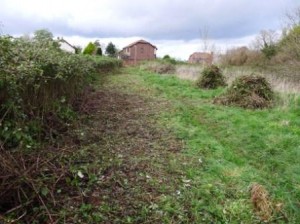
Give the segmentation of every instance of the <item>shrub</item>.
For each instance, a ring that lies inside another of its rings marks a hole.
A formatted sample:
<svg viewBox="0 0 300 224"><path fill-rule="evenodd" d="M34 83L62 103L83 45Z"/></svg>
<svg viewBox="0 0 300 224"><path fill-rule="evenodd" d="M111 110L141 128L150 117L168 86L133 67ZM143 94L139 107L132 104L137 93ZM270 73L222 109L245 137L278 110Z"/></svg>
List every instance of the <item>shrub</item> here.
<svg viewBox="0 0 300 224"><path fill-rule="evenodd" d="M277 51L277 46L274 44L270 45L265 45L263 49L261 49L261 51L267 59L270 59L276 55Z"/></svg>
<svg viewBox="0 0 300 224"><path fill-rule="evenodd" d="M215 65L211 65L211 66L204 68L203 72L202 70L202 74L200 77L196 82L196 85L200 88L210 89L214 89L218 87L225 86L226 86L225 77L223 76L219 67Z"/></svg>
<svg viewBox="0 0 300 224"><path fill-rule="evenodd" d="M173 65L177 64L177 61L173 58L168 55L166 55L163 57L163 61L165 61L167 63L173 64Z"/></svg>
<svg viewBox="0 0 300 224"><path fill-rule="evenodd" d="M83 49L83 54L91 55L94 54L96 50L97 50L95 45L91 42L85 47L84 51Z"/></svg>
<svg viewBox="0 0 300 224"><path fill-rule="evenodd" d="M259 109L266 108L271 106L274 94L270 85L264 77L252 74L253 75L248 75L242 76L237 78L223 95L215 99L214 103L219 103L225 105L231 105L238 106L244 108L255 109Z"/></svg>
<svg viewBox="0 0 300 224"><path fill-rule="evenodd" d="M73 103L77 98L96 72L111 70L121 65L120 61L115 59L107 59L103 57L72 54L63 51L58 48L54 41L47 38L37 38L31 39L4 37L0 37L0 116L1 120L0 139L0 145L9 148L20 146L32 147L33 142L42 140L46 138L53 139L53 136L48 136L48 134L56 132L57 123L65 124L70 117L62 115ZM46 118L51 117L51 122Z"/></svg>
<svg viewBox="0 0 300 224"><path fill-rule="evenodd" d="M51 39L51 35L45 31L37 33L40 38L26 39L22 38L0 37L0 167L1 171L0 180L0 223L18 222L25 223L45 223L46 215L48 215L49 223L54 223L48 209L55 211L61 210L63 204L58 194L53 197L49 195L57 194L57 190L64 191L76 192L78 187L67 182L77 181L70 165L69 156L72 151L61 147L60 136L67 131L76 117L75 109L80 105L80 97L92 78L100 71L113 69L121 65L120 60L96 56L72 54L63 51L58 48L57 42ZM43 147L42 143L53 143L55 147Z"/></svg>

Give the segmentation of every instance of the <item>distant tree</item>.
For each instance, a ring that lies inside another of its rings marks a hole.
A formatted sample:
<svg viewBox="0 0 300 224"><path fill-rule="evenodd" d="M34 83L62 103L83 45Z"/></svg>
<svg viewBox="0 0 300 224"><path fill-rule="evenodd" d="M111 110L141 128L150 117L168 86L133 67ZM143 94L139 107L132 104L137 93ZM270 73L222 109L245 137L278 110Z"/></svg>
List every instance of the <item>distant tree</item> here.
<svg viewBox="0 0 300 224"><path fill-rule="evenodd" d="M286 16L285 26L282 37L281 41L279 42L280 50L286 58L299 61L300 59L300 6L297 7L291 11L286 13L285 18Z"/></svg>
<svg viewBox="0 0 300 224"><path fill-rule="evenodd" d="M57 50L60 46L59 42L53 39L54 37L52 33L46 29L35 30L33 40L40 44L41 46L45 46L57 48Z"/></svg>
<svg viewBox="0 0 300 224"><path fill-rule="evenodd" d="M97 47L101 47L101 45L99 41L100 40L96 40L94 43L95 46Z"/></svg>
<svg viewBox="0 0 300 224"><path fill-rule="evenodd" d="M75 54L80 54L82 51L82 47L80 46L75 46Z"/></svg>
<svg viewBox="0 0 300 224"><path fill-rule="evenodd" d="M99 40L96 40L94 43L94 44L96 47L96 49L95 54L101 56L102 56L102 52L101 43L100 45Z"/></svg>
<svg viewBox="0 0 300 224"><path fill-rule="evenodd" d="M96 55L101 56L102 56L102 51L101 47L98 47L96 51Z"/></svg>
<svg viewBox="0 0 300 224"><path fill-rule="evenodd" d="M262 30L258 36L256 38L255 43L255 47L261 51L264 55L266 58L270 59L277 54L277 44L279 39L277 34L276 31L272 30Z"/></svg>
<svg viewBox="0 0 300 224"><path fill-rule="evenodd" d="M285 33L279 43L280 50L287 56L294 59L300 60L300 25L294 27L290 30Z"/></svg>
<svg viewBox="0 0 300 224"><path fill-rule="evenodd" d="M49 31L46 29L39 29L41 30L36 30L34 33L34 40L39 41L53 41L53 34Z"/></svg>
<svg viewBox="0 0 300 224"><path fill-rule="evenodd" d="M116 57L117 55L117 49L113 43L111 41L107 46L105 51L106 55L108 55L110 57Z"/></svg>
<svg viewBox="0 0 300 224"><path fill-rule="evenodd" d="M214 52L215 50L215 45L216 44L212 43L210 36L210 31L208 26L205 26L203 27L199 30L200 34L201 41L202 43L201 50L204 52Z"/></svg>
<svg viewBox="0 0 300 224"><path fill-rule="evenodd" d="M86 54L90 55L94 54L96 50L96 48L95 44L94 44L91 42L89 42L89 43L85 48L83 51L83 54Z"/></svg>
<svg viewBox="0 0 300 224"><path fill-rule="evenodd" d="M290 11L286 12L285 17L285 23L286 29L288 29L289 30L294 28L295 27L300 25L300 6L297 7Z"/></svg>
<svg viewBox="0 0 300 224"><path fill-rule="evenodd" d="M163 59L170 59L172 58L168 55L164 55Z"/></svg>

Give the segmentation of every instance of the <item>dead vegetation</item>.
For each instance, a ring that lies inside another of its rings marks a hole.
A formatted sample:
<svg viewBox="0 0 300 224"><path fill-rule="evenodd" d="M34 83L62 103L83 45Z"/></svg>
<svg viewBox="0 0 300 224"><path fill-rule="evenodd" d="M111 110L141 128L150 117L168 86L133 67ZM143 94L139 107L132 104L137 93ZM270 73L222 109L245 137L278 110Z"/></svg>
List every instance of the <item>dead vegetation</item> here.
<svg viewBox="0 0 300 224"><path fill-rule="evenodd" d="M37 154L36 152L25 155L20 153L12 153L5 150L1 150L0 159L0 168L2 172L1 176L0 195L1 200L0 205L0 221L15 223L21 220L26 223L32 223L38 220L47 220L53 223L56 218L53 212L60 208L64 207L65 201L58 192L66 193L67 191L71 198L71 195L82 198L82 196L77 190L65 184L66 178L74 178L73 174L69 171L67 164L61 163L62 159L67 153L64 149L53 149L43 150Z"/></svg>
<svg viewBox="0 0 300 224"><path fill-rule="evenodd" d="M8 150L1 146L0 153L0 168L1 172L0 179L0 222L9 223L55 223L61 219L59 212L63 210L67 211L66 207L78 207L87 200L84 195L75 183L80 182L81 187L86 186L90 181L88 176L82 179L78 175L78 173L74 171L72 167L79 162L75 155L79 151L81 144L80 140L76 134L72 132L70 127L59 119L54 115L49 114L45 119L49 132L49 136L52 140L47 143L47 146L42 146L38 149ZM90 92L88 88L74 104L76 110L83 113L84 104L84 100ZM75 123L72 128L76 127Z"/></svg>
<svg viewBox="0 0 300 224"><path fill-rule="evenodd" d="M272 204L270 200L269 195L267 191L262 185L255 183L251 186L250 192L251 194L251 200L254 207L256 213L260 218L262 221L266 222L270 221L270 220L272 216L272 210L273 212Z"/></svg>
<svg viewBox="0 0 300 224"><path fill-rule="evenodd" d="M168 62L162 61L163 62L159 62L151 61L153 62L148 62L145 64L141 65L141 68L148 70L155 73L162 74L174 74L176 70L176 66L173 64Z"/></svg>
<svg viewBox="0 0 300 224"><path fill-rule="evenodd" d="M158 130L155 126L155 121L150 118L155 116L154 110L155 106L151 101L146 104L145 99L136 96L109 91L103 91L98 93L89 103L95 106L95 112L93 122L90 126L93 131L90 131L89 139L94 139L100 136L106 143L107 147L103 147L102 150L115 157L114 162L106 167L102 174L103 175L101 183L94 189L92 195L96 196L90 198L90 203L97 205L99 204L108 206L113 209L101 212L105 213L105 220L109 222L118 218L125 217L139 217L134 222L145 222L145 217L141 217L142 210L153 204L155 205L161 194L165 193L172 189L172 183L177 181L177 178L171 177L167 172L165 168L169 152L175 153L181 149L182 145L167 132L169 131ZM156 223L152 209L147 211L147 220L152 220L152 223ZM161 184L168 184L169 187L163 192L159 189Z"/></svg>
<svg viewBox="0 0 300 224"><path fill-rule="evenodd" d="M257 183L253 183L250 188L251 201L254 208L254 210L256 214L259 218L262 221L266 223L272 223L278 218L282 219L283 220L287 223L289 223L288 217L286 215L283 211L283 208L284 204L282 203L276 203L270 198L270 194L269 193L264 186L261 185Z"/></svg>
<svg viewBox="0 0 300 224"><path fill-rule="evenodd" d="M260 76L254 75L248 76L242 76L237 78L227 90L225 93L215 99L214 102L219 104L228 105L238 106L243 108L254 109L260 109L267 108L272 106L272 101L274 97L273 91L270 85L265 78Z"/></svg>

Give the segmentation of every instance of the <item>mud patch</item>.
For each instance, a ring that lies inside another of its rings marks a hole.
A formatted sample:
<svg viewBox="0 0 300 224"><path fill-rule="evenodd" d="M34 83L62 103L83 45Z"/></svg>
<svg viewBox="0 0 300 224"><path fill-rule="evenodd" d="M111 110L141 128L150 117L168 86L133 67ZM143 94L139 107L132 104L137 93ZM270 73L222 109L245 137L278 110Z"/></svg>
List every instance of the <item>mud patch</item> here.
<svg viewBox="0 0 300 224"><path fill-rule="evenodd" d="M111 162L105 164L100 175L100 180L89 194L88 202L99 209L102 215L102 221L105 223L112 223L128 219L138 222L144 222L147 220L153 220L153 224L157 218L157 212L153 208L163 195L175 191L175 186L178 180L174 177L174 173L170 174L167 170L169 158L182 149L182 145L176 138L172 136L171 132L158 127L156 121L157 112L166 106L167 102L155 102L150 99L146 99L136 95L124 94L114 91L103 90L94 93L86 103L89 113L89 118L85 127L85 144L93 145L95 151L96 147Z"/></svg>

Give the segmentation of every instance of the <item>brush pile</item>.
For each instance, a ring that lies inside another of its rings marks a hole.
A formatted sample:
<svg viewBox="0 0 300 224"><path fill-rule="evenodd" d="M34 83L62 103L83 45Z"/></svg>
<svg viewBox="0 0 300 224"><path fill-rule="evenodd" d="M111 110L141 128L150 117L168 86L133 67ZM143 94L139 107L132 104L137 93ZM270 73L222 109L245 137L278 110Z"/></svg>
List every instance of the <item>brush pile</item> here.
<svg viewBox="0 0 300 224"><path fill-rule="evenodd" d="M274 94L270 85L264 77L256 75L250 75L246 76L242 76L237 78L223 95L215 99L215 103L226 105L230 105L237 106L244 108L253 109L261 109L270 107L272 105L272 101L274 97Z"/></svg>

